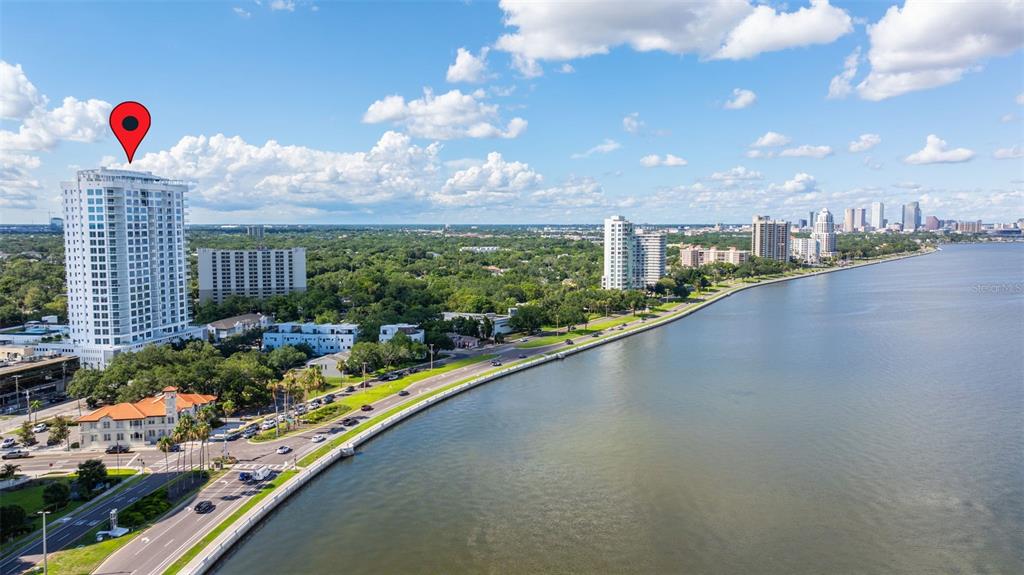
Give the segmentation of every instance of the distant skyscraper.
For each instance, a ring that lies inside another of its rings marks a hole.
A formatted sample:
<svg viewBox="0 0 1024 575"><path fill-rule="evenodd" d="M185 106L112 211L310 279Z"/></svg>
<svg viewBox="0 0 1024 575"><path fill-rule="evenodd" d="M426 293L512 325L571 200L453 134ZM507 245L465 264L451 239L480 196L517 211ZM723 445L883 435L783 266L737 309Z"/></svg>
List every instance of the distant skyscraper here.
<svg viewBox="0 0 1024 575"><path fill-rule="evenodd" d="M247 233L248 237L254 239L258 242L262 242L264 235L264 225L251 225L247 227Z"/></svg>
<svg viewBox="0 0 1024 575"><path fill-rule="evenodd" d="M865 212L866 212L864 208L854 208L853 219L853 228L858 231L864 231L866 223L865 220Z"/></svg>
<svg viewBox="0 0 1024 575"><path fill-rule="evenodd" d="M932 231L937 230L941 227L940 220L935 216L931 215L926 218L924 228L926 230Z"/></svg>
<svg viewBox="0 0 1024 575"><path fill-rule="evenodd" d="M814 223L816 219L817 212L813 211L809 211L809 219L807 220L809 225L813 227Z"/></svg>
<svg viewBox="0 0 1024 575"><path fill-rule="evenodd" d="M185 183L163 179L148 172L96 169L79 171L76 181L63 183L64 230L69 323L72 342L83 364L103 369L116 354L125 351L136 351L149 344L171 342L196 335L196 328L189 328L188 292L188 268L185 255L184 206Z"/></svg>
<svg viewBox="0 0 1024 575"><path fill-rule="evenodd" d="M55 231L59 231L63 230L64 222L62 218L56 217L51 217L49 221L49 225L50 229Z"/></svg>
<svg viewBox="0 0 1024 575"><path fill-rule="evenodd" d="M903 220L902 222L904 231L915 231L921 227L921 212L919 206L919 202L914 201L903 205Z"/></svg>
<svg viewBox="0 0 1024 575"><path fill-rule="evenodd" d="M759 257L783 261L788 261L790 253L790 237L789 232L790 225L789 221L772 220L767 216L754 216L752 221L753 225L752 236L752 255Z"/></svg>
<svg viewBox="0 0 1024 575"><path fill-rule="evenodd" d="M665 273L666 235L661 232L637 229L622 216L613 216L604 220L605 227L603 288L620 290L631 289L642 289L655 284Z"/></svg>
<svg viewBox="0 0 1024 575"><path fill-rule="evenodd" d="M873 202L871 206L871 224L878 229L885 229L884 212L884 204L881 202Z"/></svg>
<svg viewBox="0 0 1024 575"><path fill-rule="evenodd" d="M797 227L801 229L806 228L808 225L808 220L802 219L798 219L797 223Z"/></svg>
<svg viewBox="0 0 1024 575"><path fill-rule="evenodd" d="M817 241L819 254L820 258L827 258L836 256L836 237L833 217L827 208L823 208L818 214L816 219L811 237Z"/></svg>
<svg viewBox="0 0 1024 575"><path fill-rule="evenodd" d="M845 232L850 232L854 230L854 216L855 208L847 208L845 211L843 230Z"/></svg>

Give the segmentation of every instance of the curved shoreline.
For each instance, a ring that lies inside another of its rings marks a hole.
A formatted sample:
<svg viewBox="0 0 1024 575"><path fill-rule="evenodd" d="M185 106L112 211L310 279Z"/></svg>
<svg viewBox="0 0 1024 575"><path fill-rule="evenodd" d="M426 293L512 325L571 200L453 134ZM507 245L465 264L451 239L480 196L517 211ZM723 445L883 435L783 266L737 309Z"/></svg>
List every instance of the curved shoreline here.
<svg viewBox="0 0 1024 575"><path fill-rule="evenodd" d="M536 357L519 361L448 385L414 398L412 402L398 405L382 414L380 420L359 431L299 471L266 498L258 502L225 528L179 571L196 575L204 573L214 566L256 525L292 494L299 490L314 477L339 459L352 455L358 446L405 419L435 404L467 390L514 373L553 361L557 361L569 355L653 329L687 316L743 290L755 287L931 254L938 250L929 250L866 261L846 266L829 268L804 273L731 286L694 305L672 312L643 324L582 343L544 352Z"/></svg>

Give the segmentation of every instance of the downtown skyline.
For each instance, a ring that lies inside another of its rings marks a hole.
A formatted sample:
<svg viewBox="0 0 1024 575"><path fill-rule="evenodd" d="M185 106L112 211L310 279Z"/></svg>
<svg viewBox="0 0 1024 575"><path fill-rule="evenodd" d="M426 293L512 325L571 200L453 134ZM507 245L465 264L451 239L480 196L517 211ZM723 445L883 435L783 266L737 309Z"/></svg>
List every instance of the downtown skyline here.
<svg viewBox="0 0 1024 575"><path fill-rule="evenodd" d="M39 5L5 2L2 25L0 224L41 223L60 214L60 182L74 178L75 170L106 166L139 170L196 183L188 195L189 223L544 223L598 221L609 213L627 211L639 222L744 222L754 211L792 220L824 206L869 208L877 200L893 207L918 200L923 214L955 219L1016 220L1024 201L1024 87L1022 47L1024 7L1005 2L927 6L919 2L867 5L819 0L784 6L710 2L703 17L686 5L649 3L641 10L568 3L543 14L523 3L403 5L401 12L368 5L301 2L126 5L71 4L56 13ZM153 113L153 127L129 168L106 123L111 106L123 100L141 100ZM94 25L121 31L110 43L89 43L72 31ZM151 38L150 21L176 33ZM631 28L615 25L628 16Z"/></svg>

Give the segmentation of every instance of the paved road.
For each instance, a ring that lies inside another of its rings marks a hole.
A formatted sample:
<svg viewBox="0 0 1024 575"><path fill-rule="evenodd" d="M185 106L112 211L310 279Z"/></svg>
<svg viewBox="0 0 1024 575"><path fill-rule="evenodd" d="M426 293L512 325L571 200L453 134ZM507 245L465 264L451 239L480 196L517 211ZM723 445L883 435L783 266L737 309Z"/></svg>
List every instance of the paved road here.
<svg viewBox="0 0 1024 575"><path fill-rule="evenodd" d="M49 552L71 545L92 529L109 518L110 510L114 508L122 509L155 489L169 478L169 473L156 473L147 476L120 492L84 509L80 508L48 525L47 544ZM41 537L23 545L16 555L0 563L0 575L11 575L20 573L42 561L42 544Z"/></svg>
<svg viewBox="0 0 1024 575"><path fill-rule="evenodd" d="M46 407L38 412L33 414L32 421L42 421L53 417L57 415L62 415L73 418L77 418L81 413L89 411L83 402L76 400L70 400L63 403ZM27 418L27 414L22 414L0 420L0 433L7 434L17 429Z"/></svg>

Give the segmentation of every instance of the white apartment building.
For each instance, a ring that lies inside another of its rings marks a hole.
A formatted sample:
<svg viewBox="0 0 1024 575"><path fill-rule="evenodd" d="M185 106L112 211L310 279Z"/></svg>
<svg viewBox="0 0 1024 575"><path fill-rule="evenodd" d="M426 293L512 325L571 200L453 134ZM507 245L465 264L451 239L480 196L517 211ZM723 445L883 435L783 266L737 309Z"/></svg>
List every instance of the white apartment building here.
<svg viewBox="0 0 1024 575"><path fill-rule="evenodd" d="M263 299L271 296L306 290L306 259L305 248L298 247L282 249L269 249L223 250L204 248L198 249L199 297L201 302L212 301L220 303L230 296L235 295Z"/></svg>
<svg viewBox="0 0 1024 575"><path fill-rule="evenodd" d="M772 220L767 216L754 216L752 222L752 254L759 257L781 261L788 261L790 253L790 222L780 220Z"/></svg>
<svg viewBox="0 0 1024 575"><path fill-rule="evenodd" d="M823 208L818 214L814 223L813 230L811 237L818 242L818 254L819 258L829 258L837 255L836 244L836 236L834 222L832 215L827 208Z"/></svg>
<svg viewBox="0 0 1024 575"><path fill-rule="evenodd" d="M413 341L421 343L425 342L425 330L414 324L401 323L397 324L388 324L380 326L379 335L379 342L383 343L390 340L399 333L404 333Z"/></svg>
<svg viewBox="0 0 1024 575"><path fill-rule="evenodd" d="M665 273L666 235L662 232L637 229L620 214L604 219L604 273L602 277L602 288L615 290L640 289L654 285Z"/></svg>
<svg viewBox="0 0 1024 575"><path fill-rule="evenodd" d="M159 395L131 403L121 403L102 407L93 412L78 418L81 447L88 449L104 448L115 445L132 446L153 445L162 437L171 435L178 419L185 414L196 416L199 408L216 402L216 396L200 394L179 393L177 387L167 386Z"/></svg>
<svg viewBox="0 0 1024 575"><path fill-rule="evenodd" d="M355 324L344 323L340 324L324 324L288 322L275 324L269 328L263 335L263 349L270 350L286 345L295 346L301 344L309 345L317 355L325 355L338 352L351 350L359 333L359 326Z"/></svg>
<svg viewBox="0 0 1024 575"><path fill-rule="evenodd" d="M870 221L871 225L877 229L885 229L884 206L883 202L873 202L871 206Z"/></svg>
<svg viewBox="0 0 1024 575"><path fill-rule="evenodd" d="M202 329L189 326L188 287L188 268L185 255L185 183L155 176L151 173L100 168L78 171L76 181L63 183L64 232L70 339L84 365L103 369L118 352L137 351L146 345L202 336Z"/></svg>
<svg viewBox="0 0 1024 575"><path fill-rule="evenodd" d="M749 261L750 254L750 250L740 250L735 247L731 247L728 249L720 249L716 247L705 248L692 245L680 244L680 265L684 267L697 267L708 264L717 262L730 263L735 265L739 265Z"/></svg>
<svg viewBox="0 0 1024 575"><path fill-rule="evenodd" d="M812 237L810 238L795 238L791 239L792 249L791 255L796 259L805 263L818 263L820 259L819 241Z"/></svg>
<svg viewBox="0 0 1024 575"><path fill-rule="evenodd" d="M456 318L467 318L482 322L486 318L492 322L494 335L511 333L513 330L510 324L511 314L507 315L492 313L446 312L442 312L442 319L445 321L450 321Z"/></svg>

